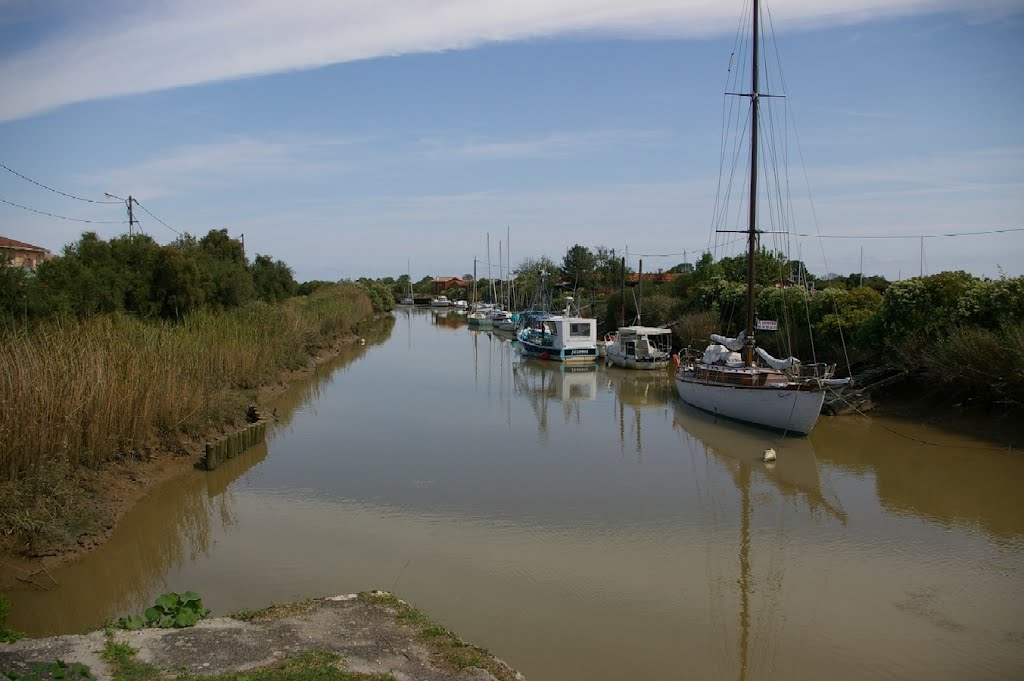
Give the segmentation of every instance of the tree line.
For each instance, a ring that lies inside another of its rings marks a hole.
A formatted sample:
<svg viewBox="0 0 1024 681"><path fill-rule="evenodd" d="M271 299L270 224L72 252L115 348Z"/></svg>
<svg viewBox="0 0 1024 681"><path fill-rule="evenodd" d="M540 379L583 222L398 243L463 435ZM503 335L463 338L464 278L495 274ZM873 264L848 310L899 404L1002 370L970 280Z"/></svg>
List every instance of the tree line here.
<svg viewBox="0 0 1024 681"><path fill-rule="evenodd" d="M755 253L755 312L760 319L778 321L778 331L758 332L758 342L775 356L797 356L804 360L838 364L841 372L855 374L865 369L883 366L904 369L945 398L1018 409L1024 407L1024 277L980 278L959 270L898 281L861 274L815 276L803 263L772 250L760 249ZM546 256L525 258L511 273L523 304L539 286L541 270L553 286L555 309L569 293L585 313L596 317L605 332L640 319L646 325L672 327L676 349L705 347L710 332L737 335L746 324L746 255L717 259L705 252L694 262L678 263L666 271L674 277L645 276L641 284L628 263L624 266L614 249L574 244L558 263ZM408 293L408 275L380 280L396 298ZM413 285L417 291L429 292L432 280L428 276ZM448 297L464 297L465 291L451 290ZM480 280L477 288L486 290L486 280Z"/></svg>

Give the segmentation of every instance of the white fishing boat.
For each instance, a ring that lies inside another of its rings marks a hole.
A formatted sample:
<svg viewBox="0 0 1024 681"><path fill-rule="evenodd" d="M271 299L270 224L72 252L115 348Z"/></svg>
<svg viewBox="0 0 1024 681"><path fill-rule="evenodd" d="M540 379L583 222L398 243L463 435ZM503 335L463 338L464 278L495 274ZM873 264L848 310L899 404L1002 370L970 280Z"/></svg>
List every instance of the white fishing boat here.
<svg viewBox="0 0 1024 681"><path fill-rule="evenodd" d="M562 314L537 319L532 323L526 325L517 335L521 353L525 355L539 357L543 359L572 363L594 362L598 355L596 331L597 322L595 318L581 317L571 296L566 298L566 307Z"/></svg>
<svg viewBox="0 0 1024 681"><path fill-rule="evenodd" d="M447 296L443 295L437 295L430 303L431 307L449 307L451 303Z"/></svg>
<svg viewBox="0 0 1024 681"><path fill-rule="evenodd" d="M468 301L459 299L461 300L456 300L451 303L452 308L458 311L466 311L469 309L469 305Z"/></svg>
<svg viewBox="0 0 1024 681"><path fill-rule="evenodd" d="M759 0L753 0L751 66L751 88L749 93L733 93L750 99L750 115L746 123L750 134L749 176L747 224L744 230L717 230L745 233L747 242L746 327L735 339L712 334L711 343L702 353L687 352L675 375L676 388L683 401L714 414L791 433L808 434L817 422L828 385L849 380L832 380L836 365L816 364L803 365L797 358L776 359L757 346L755 335L755 256L761 231L758 227L758 163L771 161L758 155L758 135L763 122L759 112L762 97L775 96L759 92Z"/></svg>
<svg viewBox="0 0 1024 681"><path fill-rule="evenodd" d="M606 335L605 350L606 363L629 369L642 370L664 370L671 361L672 329L641 326L625 326L619 328L617 332Z"/></svg>

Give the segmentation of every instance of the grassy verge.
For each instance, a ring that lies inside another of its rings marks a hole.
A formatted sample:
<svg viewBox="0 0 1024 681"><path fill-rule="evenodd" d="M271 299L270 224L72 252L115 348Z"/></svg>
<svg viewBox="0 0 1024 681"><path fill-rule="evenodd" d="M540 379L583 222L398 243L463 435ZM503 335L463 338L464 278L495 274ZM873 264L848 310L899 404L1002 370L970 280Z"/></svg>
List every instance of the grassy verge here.
<svg viewBox="0 0 1024 681"><path fill-rule="evenodd" d="M197 312L178 323L145 320L122 314L80 320L68 319L0 330L0 500L0 536L13 537L20 544L30 543L56 524L74 524L90 513L81 503L97 470L113 462L147 458L153 450L182 450L184 442L241 417L257 386L276 380L282 371L300 368L324 347L375 314L366 293L356 285L325 286L308 297L295 298L276 305L255 303L224 313Z"/></svg>

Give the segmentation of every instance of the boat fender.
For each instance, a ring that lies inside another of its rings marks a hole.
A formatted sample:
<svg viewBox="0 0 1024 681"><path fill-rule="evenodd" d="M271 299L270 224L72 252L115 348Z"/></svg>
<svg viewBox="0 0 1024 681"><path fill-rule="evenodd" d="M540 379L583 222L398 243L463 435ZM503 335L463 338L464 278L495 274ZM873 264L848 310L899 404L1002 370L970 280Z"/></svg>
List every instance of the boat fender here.
<svg viewBox="0 0 1024 681"><path fill-rule="evenodd" d="M678 353L676 353L672 355L672 360L675 367L678 368L680 365L680 361Z"/></svg>
<svg viewBox="0 0 1024 681"><path fill-rule="evenodd" d="M762 461L768 463L776 461L776 452L774 448L769 448L764 450L763 454Z"/></svg>
<svg viewBox="0 0 1024 681"><path fill-rule="evenodd" d="M543 351L541 355L542 359L546 360L550 359L550 353L547 351Z"/></svg>

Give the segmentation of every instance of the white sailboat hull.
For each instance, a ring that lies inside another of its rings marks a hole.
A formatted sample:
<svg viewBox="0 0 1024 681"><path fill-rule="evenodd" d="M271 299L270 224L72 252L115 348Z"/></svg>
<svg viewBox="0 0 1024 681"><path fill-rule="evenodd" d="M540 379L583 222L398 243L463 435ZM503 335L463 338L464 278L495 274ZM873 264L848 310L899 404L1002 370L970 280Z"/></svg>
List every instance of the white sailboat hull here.
<svg viewBox="0 0 1024 681"><path fill-rule="evenodd" d="M705 411L732 419L784 431L806 434L812 430L820 414L824 398L824 390L805 390L779 389L768 387L750 387L709 383L687 377L681 372L675 378L677 390L682 400Z"/></svg>

